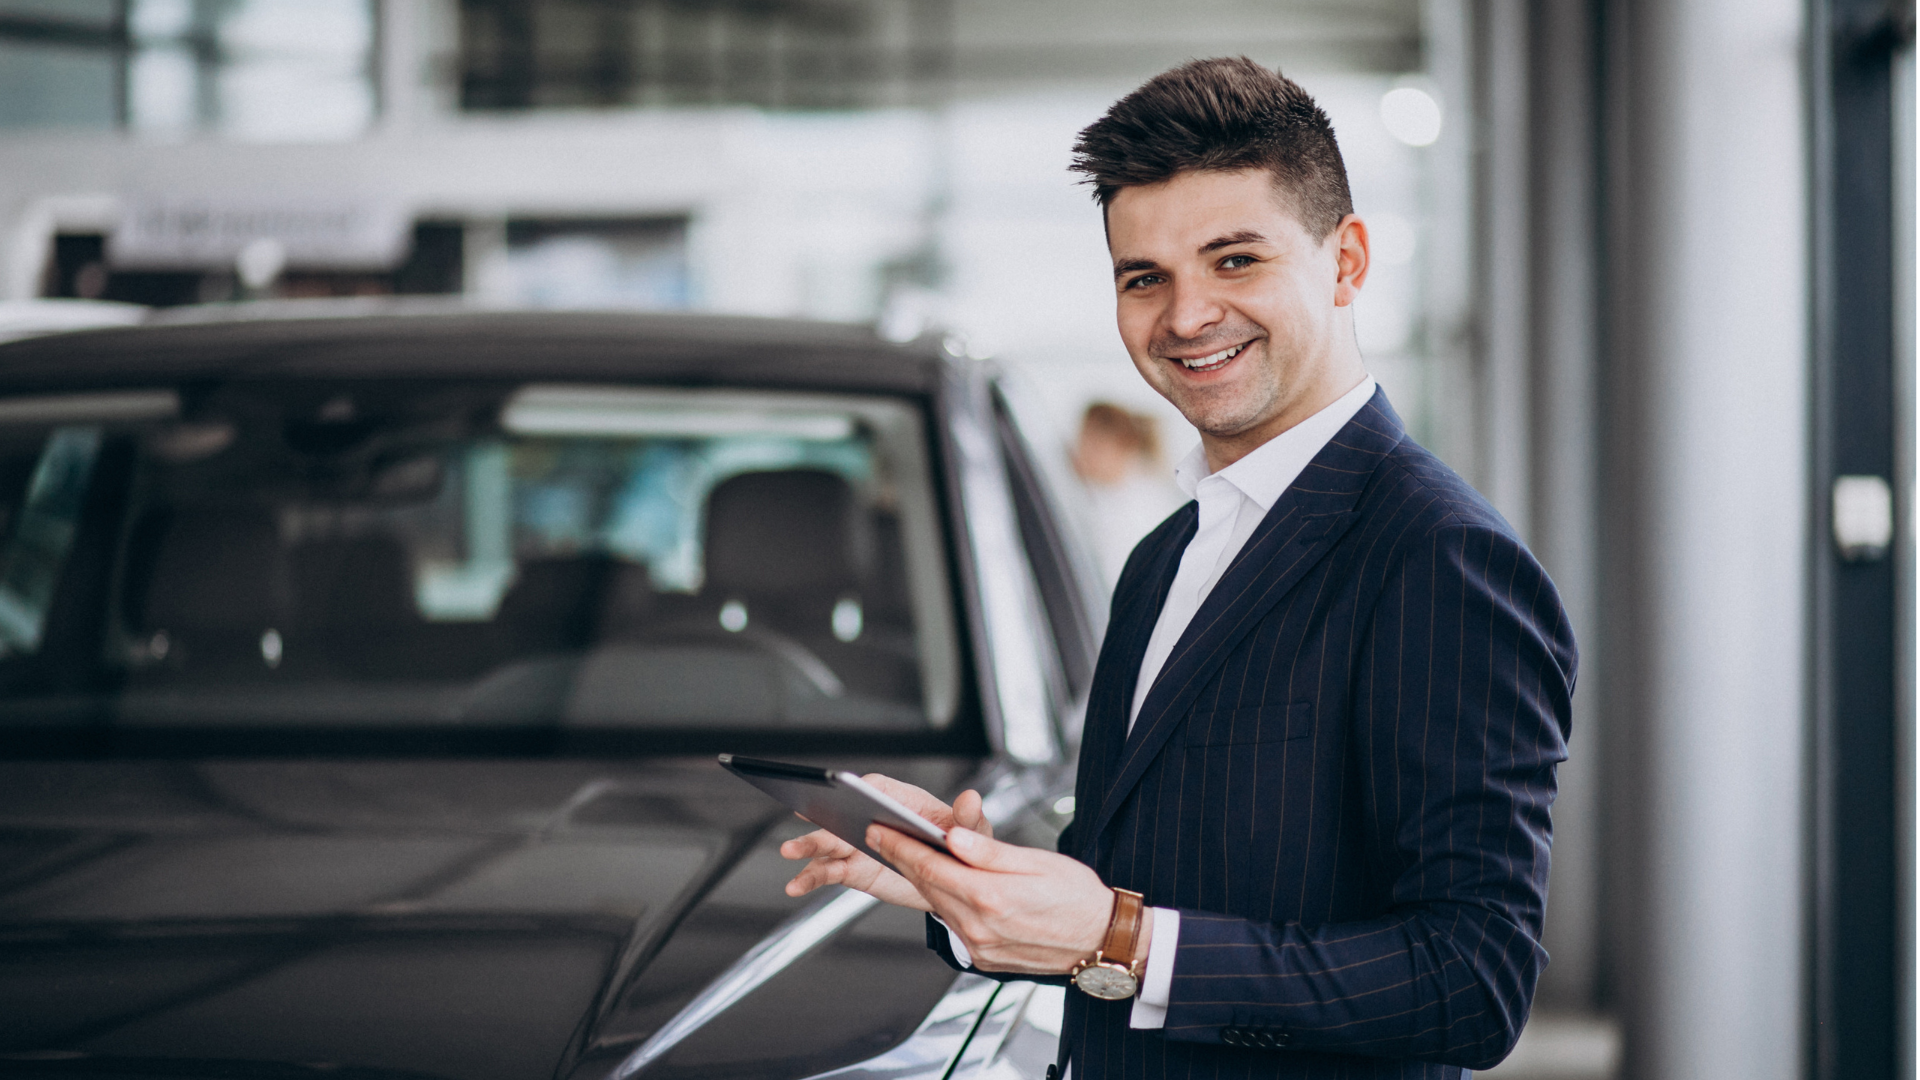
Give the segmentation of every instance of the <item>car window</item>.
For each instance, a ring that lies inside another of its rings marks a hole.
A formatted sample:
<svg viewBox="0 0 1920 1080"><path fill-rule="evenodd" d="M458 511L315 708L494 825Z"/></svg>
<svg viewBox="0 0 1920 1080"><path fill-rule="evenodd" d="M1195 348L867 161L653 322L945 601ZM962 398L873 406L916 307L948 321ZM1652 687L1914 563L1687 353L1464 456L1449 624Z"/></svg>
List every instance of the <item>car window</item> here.
<svg viewBox="0 0 1920 1080"><path fill-rule="evenodd" d="M1032 455L1003 396L995 395L996 426L1006 462L1023 546L1034 569L1039 592L1071 698L1085 693L1091 682L1097 644L1084 599L1086 593L1078 579L1061 527L1061 517L1052 507Z"/></svg>
<svg viewBox="0 0 1920 1080"><path fill-rule="evenodd" d="M84 496L100 446L101 429L93 426L61 426L45 436L14 440L0 445L0 536L5 538L0 550L0 655L37 653L55 591L68 559L78 527Z"/></svg>
<svg viewBox="0 0 1920 1080"><path fill-rule="evenodd" d="M18 651L30 646L27 626L50 599L91 457L105 439L138 447L112 567L108 627L89 715L123 726L274 727L410 725L898 732L941 730L955 717L960 695L952 600L921 411L913 402L869 396L557 385L505 387L251 382L181 389L177 415L54 427L7 424L8 402L0 398L0 446L34 448L31 476L1 491L11 521L0 563L0 600L28 617L0 616L0 636ZM0 713L41 720L74 714L73 693L37 694L32 680L0 680ZM22 470L25 450L0 458L0 486Z"/></svg>

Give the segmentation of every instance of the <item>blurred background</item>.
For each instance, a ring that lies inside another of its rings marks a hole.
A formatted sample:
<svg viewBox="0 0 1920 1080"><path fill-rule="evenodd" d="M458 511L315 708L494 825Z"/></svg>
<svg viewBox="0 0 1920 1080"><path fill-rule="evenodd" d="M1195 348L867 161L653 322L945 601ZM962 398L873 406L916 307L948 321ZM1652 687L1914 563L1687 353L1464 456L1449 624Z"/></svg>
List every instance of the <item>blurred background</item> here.
<svg viewBox="0 0 1920 1080"><path fill-rule="evenodd" d="M54 298L145 305L424 294L523 306L675 309L866 322L900 340L938 331L1021 376L1031 408L1051 418L1110 579L1134 539L1181 502L1167 476L1193 434L1134 374L1118 341L1098 209L1065 170L1073 134L1145 77L1191 57L1244 53L1298 78L1332 114L1376 261L1356 318L1366 359L1417 436L1489 495L1537 551L1563 593L1584 649L1572 760L1563 768L1547 944L1553 958L1526 1039L1494 1077L1873 1077L1913 1075L1913 17L1911 0L808 0L0 0L0 322L110 319L125 309L34 304Z"/></svg>

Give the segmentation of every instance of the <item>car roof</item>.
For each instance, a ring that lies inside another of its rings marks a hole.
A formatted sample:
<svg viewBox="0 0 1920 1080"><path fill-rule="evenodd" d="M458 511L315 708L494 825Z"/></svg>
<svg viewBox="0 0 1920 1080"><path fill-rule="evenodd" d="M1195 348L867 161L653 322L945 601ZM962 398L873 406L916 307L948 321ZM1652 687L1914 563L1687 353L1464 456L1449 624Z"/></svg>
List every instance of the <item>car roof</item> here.
<svg viewBox="0 0 1920 1080"><path fill-rule="evenodd" d="M611 311L514 311L439 305L289 303L231 305L161 313L142 326L56 334L0 344L0 384L12 390L124 387L163 381L232 377L607 380L698 386L728 385L848 391L930 392L940 380L944 349L934 337L897 345L861 325L716 315Z"/></svg>
<svg viewBox="0 0 1920 1080"><path fill-rule="evenodd" d="M134 304L94 300L55 298L0 300L0 341L78 330L139 324L149 317L150 309Z"/></svg>

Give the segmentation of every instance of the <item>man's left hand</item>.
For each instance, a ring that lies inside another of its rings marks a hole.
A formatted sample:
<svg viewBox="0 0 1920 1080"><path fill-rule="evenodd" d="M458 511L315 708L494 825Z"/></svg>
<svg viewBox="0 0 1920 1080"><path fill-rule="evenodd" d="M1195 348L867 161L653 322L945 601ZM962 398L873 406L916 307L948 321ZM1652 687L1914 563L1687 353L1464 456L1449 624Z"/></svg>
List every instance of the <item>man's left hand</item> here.
<svg viewBox="0 0 1920 1080"><path fill-rule="evenodd" d="M1058 853L1006 844L957 826L948 830L948 843L954 858L888 827L873 825L866 835L867 844L887 858L930 904L935 914L960 937L980 970L1024 974L1063 974L1102 947L1116 897L1087 865ZM1151 920L1146 921L1139 958L1144 959Z"/></svg>

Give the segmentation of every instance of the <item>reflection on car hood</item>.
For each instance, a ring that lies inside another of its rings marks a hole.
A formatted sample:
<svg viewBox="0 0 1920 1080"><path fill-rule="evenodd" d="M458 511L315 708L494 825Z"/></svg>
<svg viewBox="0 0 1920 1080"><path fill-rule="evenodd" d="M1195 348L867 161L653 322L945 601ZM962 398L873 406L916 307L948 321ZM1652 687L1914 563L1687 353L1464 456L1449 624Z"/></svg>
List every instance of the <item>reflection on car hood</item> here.
<svg viewBox="0 0 1920 1080"><path fill-rule="evenodd" d="M632 984L691 912L732 931L705 968L646 978L650 1014L664 1020L713 975L799 906L779 890L787 871L776 844L805 827L706 759L648 762L13 762L0 764L0 1017L0 1075L21 1061L139 1059L304 1062L455 1078L547 1076L590 1032L613 988ZM964 761L887 762L885 768L939 791L954 786Z"/></svg>

